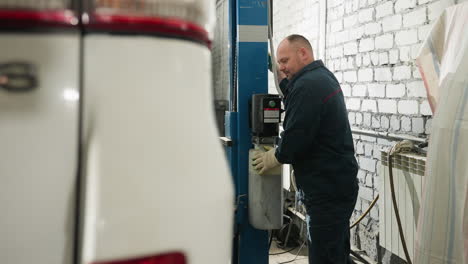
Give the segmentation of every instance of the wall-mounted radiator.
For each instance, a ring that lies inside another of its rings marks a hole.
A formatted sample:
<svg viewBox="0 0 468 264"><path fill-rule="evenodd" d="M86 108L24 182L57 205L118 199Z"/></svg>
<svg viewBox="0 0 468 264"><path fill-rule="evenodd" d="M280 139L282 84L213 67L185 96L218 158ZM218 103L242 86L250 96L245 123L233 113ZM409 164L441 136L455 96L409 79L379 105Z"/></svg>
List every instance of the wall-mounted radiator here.
<svg viewBox="0 0 468 264"><path fill-rule="evenodd" d="M422 188L424 180L424 176L426 157L418 154L408 153L397 154L392 157L393 165L393 174L396 198L408 250L411 259L414 260L414 247L416 235L416 229L421 201ZM380 176L379 192L380 196L379 207L380 237L379 242L381 246L390 251L404 260L406 260L403 248L400 240L397 222L395 216L392 203L388 166L388 152L381 149Z"/></svg>

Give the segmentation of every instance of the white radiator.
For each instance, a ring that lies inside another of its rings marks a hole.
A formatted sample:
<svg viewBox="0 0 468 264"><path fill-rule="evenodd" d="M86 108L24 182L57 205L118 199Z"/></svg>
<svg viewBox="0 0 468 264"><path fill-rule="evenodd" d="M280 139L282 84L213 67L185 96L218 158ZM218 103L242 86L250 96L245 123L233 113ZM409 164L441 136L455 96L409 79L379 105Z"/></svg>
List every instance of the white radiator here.
<svg viewBox="0 0 468 264"><path fill-rule="evenodd" d="M393 165L393 174L396 198L405 238L410 257L414 261L414 247L416 235L416 226L418 222L419 211L421 203L421 196L424 177L426 158L418 154L404 153L406 154L397 154L392 157ZM381 246L390 251L404 260L406 259L399 235L398 227L392 203L388 166L388 152L381 149L380 176L379 192L380 196L379 207L380 237L379 242Z"/></svg>

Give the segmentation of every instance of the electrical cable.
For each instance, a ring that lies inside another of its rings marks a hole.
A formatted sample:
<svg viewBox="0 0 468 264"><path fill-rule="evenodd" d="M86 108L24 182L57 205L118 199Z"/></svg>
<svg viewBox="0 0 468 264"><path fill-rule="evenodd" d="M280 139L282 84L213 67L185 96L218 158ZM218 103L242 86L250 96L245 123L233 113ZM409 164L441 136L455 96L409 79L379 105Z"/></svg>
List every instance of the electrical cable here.
<svg viewBox="0 0 468 264"><path fill-rule="evenodd" d="M291 260L283 262L277 263L279 264L283 264L290 263L296 260L298 256L305 244L307 240L308 239L305 239L297 252L295 257ZM301 226L301 231L302 233L304 223L302 223Z"/></svg>
<svg viewBox="0 0 468 264"><path fill-rule="evenodd" d="M283 254L288 253L298 248L298 246L294 247L288 250L282 252L276 253L271 253L268 255L272 256L275 255L279 255Z"/></svg>
<svg viewBox="0 0 468 264"><path fill-rule="evenodd" d="M290 263L296 260L300 252L305 244L306 240L305 239L298 251L295 257L291 260L283 262L277 263L279 264L283 264Z"/></svg>

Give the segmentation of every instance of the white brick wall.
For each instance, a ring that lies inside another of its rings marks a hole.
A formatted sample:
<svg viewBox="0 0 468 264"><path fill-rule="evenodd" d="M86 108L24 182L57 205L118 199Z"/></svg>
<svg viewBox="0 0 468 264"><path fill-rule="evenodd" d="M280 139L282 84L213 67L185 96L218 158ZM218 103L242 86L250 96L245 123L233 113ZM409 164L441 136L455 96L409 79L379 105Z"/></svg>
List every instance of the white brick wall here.
<svg viewBox="0 0 468 264"><path fill-rule="evenodd" d="M358 17L358 21L361 23L368 22L373 20L373 16L374 10L373 8L367 8L369 9L364 9L360 11L359 10Z"/></svg>
<svg viewBox="0 0 468 264"><path fill-rule="evenodd" d="M367 89L368 87L368 92L370 97L378 98L382 98L385 97L385 86L384 84L374 83L370 83L372 84L368 84Z"/></svg>
<svg viewBox="0 0 468 264"><path fill-rule="evenodd" d="M377 6L376 7L376 18L380 18L385 16L393 14L393 2L391 1L387 1Z"/></svg>
<svg viewBox="0 0 468 264"><path fill-rule="evenodd" d="M398 103L398 111L400 114L409 115L413 115L418 114L419 106L417 101L415 100L400 100Z"/></svg>
<svg viewBox="0 0 468 264"><path fill-rule="evenodd" d="M343 78L345 82L354 83L357 81L357 76L356 71L346 71L345 73L344 71Z"/></svg>
<svg viewBox="0 0 468 264"><path fill-rule="evenodd" d="M403 18L403 27L412 27L417 25L421 25L425 23L427 19L426 12L426 7L422 7L422 8L404 15Z"/></svg>
<svg viewBox="0 0 468 264"><path fill-rule="evenodd" d="M380 113L387 113L396 114L397 112L397 107L396 100L382 99L380 100L378 100L378 108Z"/></svg>
<svg viewBox="0 0 468 264"><path fill-rule="evenodd" d="M364 112L369 111L373 112L377 112L377 102L375 100L371 100L367 99L368 100L363 100L362 105L361 111Z"/></svg>
<svg viewBox="0 0 468 264"><path fill-rule="evenodd" d="M431 25L425 25L418 28L418 40L420 41L424 41L427 37L431 29Z"/></svg>
<svg viewBox="0 0 468 264"><path fill-rule="evenodd" d="M338 20L331 23L331 27L330 31L333 32L331 33L341 31L343 28L343 22L342 20Z"/></svg>
<svg viewBox="0 0 468 264"><path fill-rule="evenodd" d="M358 50L358 46L356 41L352 41L354 42L351 42L344 44L344 55L353 55L357 54Z"/></svg>
<svg viewBox="0 0 468 264"><path fill-rule="evenodd" d="M400 128L400 120L395 116L391 116L390 120L390 124L392 131L398 131Z"/></svg>
<svg viewBox="0 0 468 264"><path fill-rule="evenodd" d="M411 69L409 66L403 65L402 66L398 66L394 68L393 79L394 80L401 80L410 79L411 77Z"/></svg>
<svg viewBox="0 0 468 264"><path fill-rule="evenodd" d="M371 172L375 172L376 171L376 167L377 161L371 158L363 157L359 157L359 162L361 169Z"/></svg>
<svg viewBox="0 0 468 264"><path fill-rule="evenodd" d="M373 80L373 69L371 68L363 68L358 71L358 80L361 82L369 82Z"/></svg>
<svg viewBox="0 0 468 264"><path fill-rule="evenodd" d="M426 92L423 81L415 81L407 83L408 95L408 97L420 97L425 98L426 96Z"/></svg>
<svg viewBox="0 0 468 264"><path fill-rule="evenodd" d="M399 57L401 62L409 62L411 59L411 47L409 46L404 46L399 48Z"/></svg>
<svg viewBox="0 0 468 264"><path fill-rule="evenodd" d="M411 30L406 30L397 32L395 36L395 41L396 45L400 46L417 43L418 39L417 34L417 30L415 29L409 29Z"/></svg>
<svg viewBox="0 0 468 264"><path fill-rule="evenodd" d="M357 84L359 85L354 85L352 88L352 95L358 97L362 97L366 96L367 91L367 87L364 85ZM364 102L363 103L364 105Z"/></svg>
<svg viewBox="0 0 468 264"><path fill-rule="evenodd" d="M384 129L389 129L390 127L390 121L388 117L386 116L382 116L381 119L381 127ZM378 147L377 145L376 147Z"/></svg>
<svg viewBox="0 0 468 264"><path fill-rule="evenodd" d="M375 80L378 81L391 81L392 79L392 74L390 70L390 68L376 68L374 69L375 73Z"/></svg>
<svg viewBox="0 0 468 264"><path fill-rule="evenodd" d="M424 100L420 105L420 110L422 115L432 115L432 112L429 104L427 100Z"/></svg>
<svg viewBox="0 0 468 264"><path fill-rule="evenodd" d="M403 132L410 132L411 130L411 118L407 117L408 116L403 116L401 119L401 128Z"/></svg>
<svg viewBox="0 0 468 264"><path fill-rule="evenodd" d="M383 52L379 53L379 63L380 65L384 65L389 63L389 59L388 52Z"/></svg>
<svg viewBox="0 0 468 264"><path fill-rule="evenodd" d="M393 34L384 34L386 35L382 35L375 38L375 48L378 49L389 49L393 47Z"/></svg>
<svg viewBox="0 0 468 264"><path fill-rule="evenodd" d="M403 97L406 93L406 88L404 84L387 84L386 87L386 96L389 98L398 98Z"/></svg>
<svg viewBox="0 0 468 264"><path fill-rule="evenodd" d="M394 64L396 64L398 61L399 52L398 49L393 49L389 51L389 63Z"/></svg>
<svg viewBox="0 0 468 264"><path fill-rule="evenodd" d="M395 12L398 13L407 9L414 8L416 5L416 0L397 0L395 4Z"/></svg>
<svg viewBox="0 0 468 264"><path fill-rule="evenodd" d="M341 86L343 93L344 96L347 97L351 96L351 86L348 84L342 84Z"/></svg>
<svg viewBox="0 0 468 264"><path fill-rule="evenodd" d="M381 32L381 24L379 23L369 23L365 25L365 31L364 31L366 35L373 35Z"/></svg>
<svg viewBox="0 0 468 264"><path fill-rule="evenodd" d="M382 21L383 31L385 32L397 30L401 28L402 24L402 16L398 14L399 15L388 16L390 17L385 17Z"/></svg>
<svg viewBox="0 0 468 264"><path fill-rule="evenodd" d="M374 50L374 39L372 38L366 38L361 40L359 44L359 52L364 52Z"/></svg>
<svg viewBox="0 0 468 264"><path fill-rule="evenodd" d="M419 134L424 133L425 129L424 123L424 119L420 117L415 117L417 118L412 118L412 132L416 134Z"/></svg>
<svg viewBox="0 0 468 264"><path fill-rule="evenodd" d="M358 16L356 15L352 15L345 17L343 20L344 28L348 28L353 27L358 23Z"/></svg>
<svg viewBox="0 0 468 264"><path fill-rule="evenodd" d="M350 98L346 100L346 105L349 110L352 110L359 111L361 107L361 100L357 98Z"/></svg>

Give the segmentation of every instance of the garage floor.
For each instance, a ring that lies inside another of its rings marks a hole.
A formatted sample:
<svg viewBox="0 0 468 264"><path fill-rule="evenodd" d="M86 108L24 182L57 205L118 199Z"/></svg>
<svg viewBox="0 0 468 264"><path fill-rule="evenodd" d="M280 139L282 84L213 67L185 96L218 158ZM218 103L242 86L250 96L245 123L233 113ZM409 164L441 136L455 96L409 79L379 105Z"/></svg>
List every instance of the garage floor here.
<svg viewBox="0 0 468 264"><path fill-rule="evenodd" d="M290 249L286 249L278 248L276 242L277 241L273 241L270 249L269 264L280 264L280 263L284 264L288 263L299 264L308 264L307 253L307 247L304 245L302 249L299 251L300 247L297 248L289 252L285 253L284 252L289 250ZM292 262L287 262L290 261Z"/></svg>

